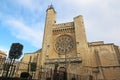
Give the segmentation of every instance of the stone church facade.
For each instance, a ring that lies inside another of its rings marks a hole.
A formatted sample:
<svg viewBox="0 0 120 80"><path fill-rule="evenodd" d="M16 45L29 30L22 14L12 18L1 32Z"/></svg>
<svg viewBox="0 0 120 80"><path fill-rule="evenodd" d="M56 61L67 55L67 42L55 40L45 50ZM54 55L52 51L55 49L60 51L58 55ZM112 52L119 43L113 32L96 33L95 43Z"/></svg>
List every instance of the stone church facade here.
<svg viewBox="0 0 120 80"><path fill-rule="evenodd" d="M68 22L59 24L56 24L56 12L52 5L46 10L46 19L44 31L43 41L42 46L42 50L40 50L37 60L37 68L35 78L37 79L39 76L41 67L48 70L54 70L55 68L55 64L58 64L57 70L59 71L62 70L68 71L66 72L69 73L73 74L87 77L92 76L93 78L91 79L96 80L120 80L120 54L119 47L113 44L114 43L108 44L104 44L104 42L102 41L92 42L88 42L86 36L83 18L84 17L80 15L76 17L74 17L72 22ZM81 80L88 80L88 79L83 77ZM69 80L70 80L69 77L70 78L68 74L68 79ZM24 60L26 59L23 56ZM37 53L32 53L35 54Z"/></svg>

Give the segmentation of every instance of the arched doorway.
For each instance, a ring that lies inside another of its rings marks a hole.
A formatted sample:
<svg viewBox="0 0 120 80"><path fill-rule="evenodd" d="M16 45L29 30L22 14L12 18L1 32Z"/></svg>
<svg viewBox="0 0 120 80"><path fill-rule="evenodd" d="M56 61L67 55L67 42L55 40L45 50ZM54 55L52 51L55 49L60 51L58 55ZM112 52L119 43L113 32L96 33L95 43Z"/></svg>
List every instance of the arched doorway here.
<svg viewBox="0 0 120 80"><path fill-rule="evenodd" d="M60 67L59 70L59 80L67 80L67 72L65 67Z"/></svg>

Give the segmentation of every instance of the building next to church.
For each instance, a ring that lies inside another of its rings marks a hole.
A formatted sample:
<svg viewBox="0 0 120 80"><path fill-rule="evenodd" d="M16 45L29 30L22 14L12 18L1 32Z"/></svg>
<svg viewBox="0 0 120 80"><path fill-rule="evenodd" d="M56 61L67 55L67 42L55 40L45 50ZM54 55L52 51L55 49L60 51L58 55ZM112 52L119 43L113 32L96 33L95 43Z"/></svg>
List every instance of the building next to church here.
<svg viewBox="0 0 120 80"><path fill-rule="evenodd" d="M4 51L0 50L0 77L2 75L2 71L4 70L2 70L3 66L4 63L7 55L6 54Z"/></svg>
<svg viewBox="0 0 120 80"><path fill-rule="evenodd" d="M42 78L42 76L41 76L44 71L49 72L50 70L54 70L56 65L55 65L57 62L57 69L58 71L67 72L67 79L70 80L74 77L78 80L89 80L89 77L92 76L92 80L120 80L120 53L119 46L112 44L114 43L105 44L104 41L89 42L87 41L85 29L84 24L83 16L80 15L73 18L73 21L69 22L62 23L60 24L56 24L56 12L53 6L51 4L48 9L46 11L46 18L44 32L42 47L41 51L37 53L39 54L36 60L37 60L37 66L35 74L35 79ZM23 57L24 63L27 59L28 61L27 57L30 58L29 54L27 54ZM70 74L74 74L78 76L73 76ZM48 72L47 76L49 76L50 77ZM34 53L32 54L37 54L35 53ZM45 70L41 70L42 69L43 69Z"/></svg>
<svg viewBox="0 0 120 80"><path fill-rule="evenodd" d="M35 77L36 71L37 70L32 70L31 72L31 63L35 63L37 66L38 62L37 64L39 54L41 53L41 49L39 50L38 50L34 52L30 53L26 53L19 63L18 64L19 67L18 68L15 74L15 76L21 76L19 75L23 72L29 72L31 74L32 78L37 78ZM38 67L34 66L32 67L35 69Z"/></svg>

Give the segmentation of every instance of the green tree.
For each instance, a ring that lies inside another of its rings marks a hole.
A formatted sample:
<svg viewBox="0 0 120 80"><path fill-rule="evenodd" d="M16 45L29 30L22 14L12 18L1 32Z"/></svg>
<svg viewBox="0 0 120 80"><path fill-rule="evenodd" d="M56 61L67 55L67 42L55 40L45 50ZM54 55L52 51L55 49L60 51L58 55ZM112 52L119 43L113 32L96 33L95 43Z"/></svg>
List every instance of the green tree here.
<svg viewBox="0 0 120 80"><path fill-rule="evenodd" d="M22 53L23 45L19 43L12 43L9 53L9 58L12 59L19 59L21 57Z"/></svg>

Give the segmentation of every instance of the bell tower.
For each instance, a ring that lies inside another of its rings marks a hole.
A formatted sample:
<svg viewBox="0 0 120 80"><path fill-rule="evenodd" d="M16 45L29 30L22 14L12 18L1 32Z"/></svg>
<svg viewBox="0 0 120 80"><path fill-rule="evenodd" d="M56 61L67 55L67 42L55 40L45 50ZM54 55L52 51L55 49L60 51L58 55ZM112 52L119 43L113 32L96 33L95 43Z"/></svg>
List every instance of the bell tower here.
<svg viewBox="0 0 120 80"><path fill-rule="evenodd" d="M74 18L75 34L76 38L75 36L76 40L76 44L77 56L80 57L81 57L82 61L82 67L85 68L89 66L90 66L90 61L89 63L90 59L90 55L89 51L88 44L86 36L85 29L84 25L83 16L80 15Z"/></svg>
<svg viewBox="0 0 120 80"><path fill-rule="evenodd" d="M43 38L42 49L41 60L41 64L43 67L47 54L48 56L49 49L47 48L51 47L50 44L51 46L52 34L52 26L55 25L56 21L56 11L54 9L53 5L51 4L46 11L46 19L45 23L44 34Z"/></svg>

